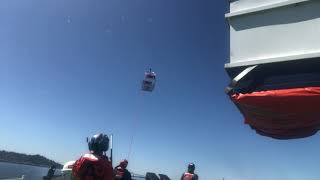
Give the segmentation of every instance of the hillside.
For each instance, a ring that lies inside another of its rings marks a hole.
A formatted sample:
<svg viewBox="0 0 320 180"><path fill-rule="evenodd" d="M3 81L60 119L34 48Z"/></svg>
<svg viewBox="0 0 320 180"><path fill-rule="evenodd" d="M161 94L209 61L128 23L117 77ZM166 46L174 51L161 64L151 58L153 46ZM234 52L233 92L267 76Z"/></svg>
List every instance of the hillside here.
<svg viewBox="0 0 320 180"><path fill-rule="evenodd" d="M0 151L0 162L8 162L15 163L32 165L37 166L50 166L54 165L55 167L59 169L62 168L62 165L56 162L38 154L34 155L29 155L21 153L12 152L4 151Z"/></svg>

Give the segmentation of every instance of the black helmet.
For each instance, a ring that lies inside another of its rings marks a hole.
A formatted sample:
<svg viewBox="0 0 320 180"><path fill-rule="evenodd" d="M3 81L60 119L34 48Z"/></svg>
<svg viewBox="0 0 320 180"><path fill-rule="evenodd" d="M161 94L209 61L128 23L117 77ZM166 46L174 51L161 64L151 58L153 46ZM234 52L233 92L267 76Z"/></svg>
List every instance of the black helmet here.
<svg viewBox="0 0 320 180"><path fill-rule="evenodd" d="M195 168L195 165L192 163L191 162L188 166L188 172L194 172Z"/></svg>
<svg viewBox="0 0 320 180"><path fill-rule="evenodd" d="M108 150L109 148L109 139L107 135L100 133L101 134L97 134L92 137L88 140L88 144L89 150L94 152L95 153L101 153Z"/></svg>

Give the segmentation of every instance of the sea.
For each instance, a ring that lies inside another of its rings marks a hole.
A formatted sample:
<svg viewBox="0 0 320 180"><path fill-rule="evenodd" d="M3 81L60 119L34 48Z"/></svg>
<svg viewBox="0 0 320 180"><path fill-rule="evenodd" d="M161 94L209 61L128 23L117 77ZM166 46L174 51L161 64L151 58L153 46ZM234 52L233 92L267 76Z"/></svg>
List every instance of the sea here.
<svg viewBox="0 0 320 180"><path fill-rule="evenodd" d="M35 166L20 164L10 163L4 162L0 162L0 179L21 178L23 174L24 175L26 180L42 180L44 175L45 176L46 176L49 168L43 167ZM56 170L57 172L55 173L59 174L60 172L60 170Z"/></svg>

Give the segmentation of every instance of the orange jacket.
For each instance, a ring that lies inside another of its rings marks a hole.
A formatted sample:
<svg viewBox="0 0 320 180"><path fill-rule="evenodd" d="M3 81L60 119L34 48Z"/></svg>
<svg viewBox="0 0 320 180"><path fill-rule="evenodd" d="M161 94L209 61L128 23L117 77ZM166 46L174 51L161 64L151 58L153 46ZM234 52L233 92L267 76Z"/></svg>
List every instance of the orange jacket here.
<svg viewBox="0 0 320 180"><path fill-rule="evenodd" d="M113 170L111 162L108 159L108 157L95 155L91 153L86 153L88 154L84 154L81 158L76 161L73 167L73 173L77 179L78 180L112 180L113 178Z"/></svg>

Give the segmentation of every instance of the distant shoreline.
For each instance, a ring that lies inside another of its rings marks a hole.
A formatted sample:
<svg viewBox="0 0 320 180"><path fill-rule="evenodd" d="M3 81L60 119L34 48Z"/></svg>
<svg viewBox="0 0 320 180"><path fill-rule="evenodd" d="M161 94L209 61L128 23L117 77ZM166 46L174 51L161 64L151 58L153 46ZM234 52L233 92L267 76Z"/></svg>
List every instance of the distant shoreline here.
<svg viewBox="0 0 320 180"><path fill-rule="evenodd" d="M39 165L26 162L23 162L11 161L3 159L0 159L0 163L9 163L14 164L25 165L38 167L49 168L51 167L47 165Z"/></svg>
<svg viewBox="0 0 320 180"><path fill-rule="evenodd" d="M34 155L32 155L20 153L5 151L0 151L0 162L17 164L33 166L38 167L42 167L47 168L51 166L54 166L58 169L60 169L64 166L60 164L43 156L38 154Z"/></svg>

